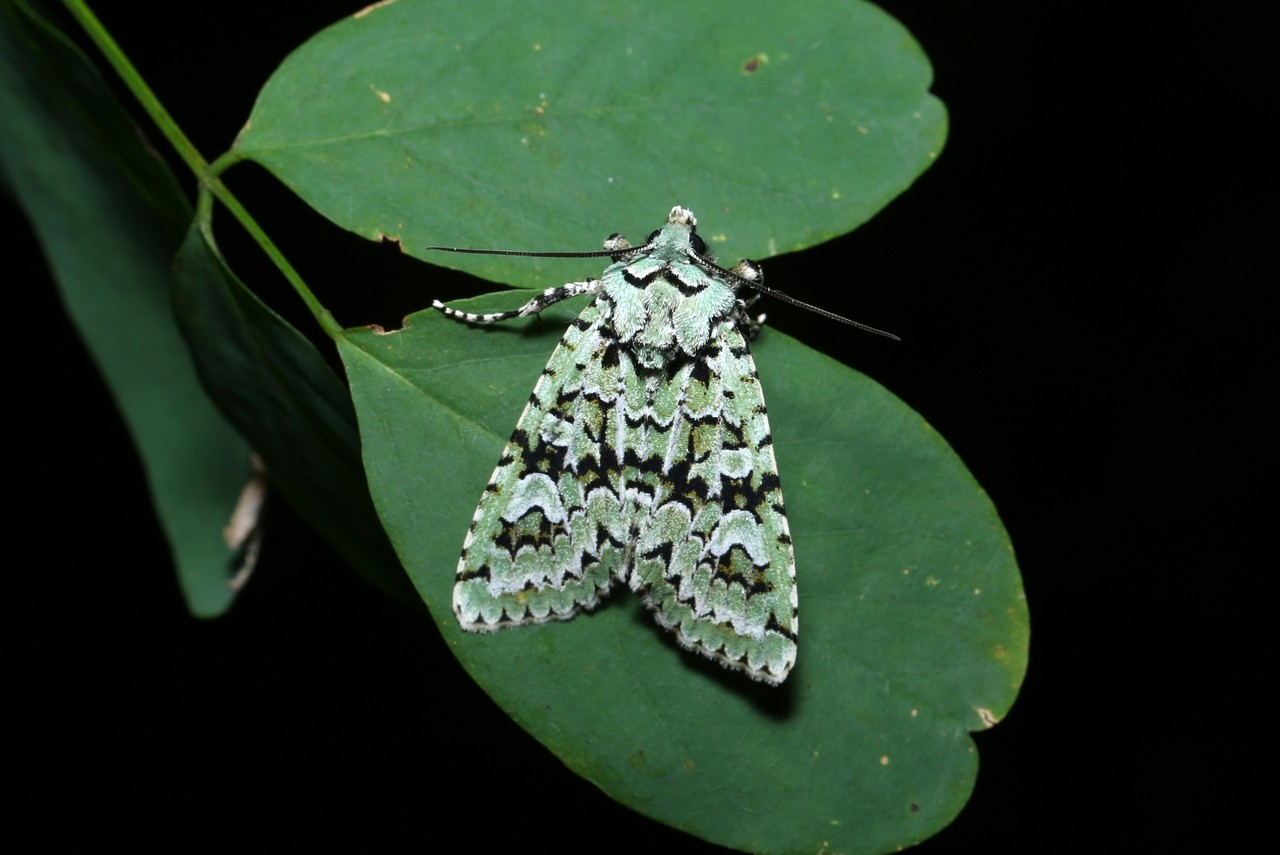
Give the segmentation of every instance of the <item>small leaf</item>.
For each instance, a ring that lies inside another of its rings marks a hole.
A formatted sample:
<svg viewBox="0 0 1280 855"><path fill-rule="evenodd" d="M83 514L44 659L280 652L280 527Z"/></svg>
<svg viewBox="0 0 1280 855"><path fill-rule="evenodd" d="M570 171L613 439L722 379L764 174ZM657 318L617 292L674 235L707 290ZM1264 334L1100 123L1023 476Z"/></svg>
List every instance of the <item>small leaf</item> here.
<svg viewBox="0 0 1280 855"><path fill-rule="evenodd" d="M359 444L354 415L346 389L313 345L239 282L208 243L197 225L192 226L178 258L174 290L175 311L207 390L264 459L272 481L304 519L329 540L351 564L384 591L413 600L370 502L359 457Z"/></svg>
<svg viewBox="0 0 1280 855"><path fill-rule="evenodd" d="M310 204L343 227L372 238L392 237L413 255L429 244L516 249L594 249L608 231L648 226L651 213L684 204L714 223L703 239L756 258L812 246L867 220L930 165L943 146L947 121L942 104L928 92L932 75L928 60L908 32L879 8L854 0L803 0L787 4L689 3L571 0L521 3L518 10L497 0L445 4L402 1L371 8L320 33L286 59L264 88L233 151L265 166ZM453 255L432 260L498 281L532 287L559 285L578 269L555 261Z"/></svg>
<svg viewBox="0 0 1280 855"><path fill-rule="evenodd" d="M171 548L187 606L196 616L211 617L226 611L233 596L227 585L239 560L223 541L222 530L250 473L250 449L209 402L197 378L173 318L169 292L172 259L191 211L169 171L145 146L133 125L83 55L64 37L24 6L4 4L0 13L0 173L32 223L71 318L107 382L141 456L157 514Z"/></svg>

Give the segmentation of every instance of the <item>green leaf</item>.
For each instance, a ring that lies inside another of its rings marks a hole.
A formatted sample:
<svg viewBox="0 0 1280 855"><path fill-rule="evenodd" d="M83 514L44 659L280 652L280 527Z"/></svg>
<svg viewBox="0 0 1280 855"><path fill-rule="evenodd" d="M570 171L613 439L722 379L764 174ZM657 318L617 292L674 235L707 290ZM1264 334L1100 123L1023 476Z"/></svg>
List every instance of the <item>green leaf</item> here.
<svg viewBox="0 0 1280 855"><path fill-rule="evenodd" d="M479 331L428 312L409 316L402 331L346 330L337 340L358 414L366 473L378 513L411 578L464 666L508 713L579 773L636 810L713 841L756 851L883 852L923 840L958 813L972 786L977 758L968 733L1000 719L1011 705L1026 665L1027 613L1009 543L988 500L939 436L885 389L768 329L756 348L797 555L802 625L798 666L780 690L757 685L679 649L632 597L618 591L605 607L564 624L474 636L458 630L450 606L457 555L477 500L539 372L574 312L559 305L535 320ZM652 228L676 202L703 214L704 240L758 257L808 246L856 227L909 185L937 156L945 135L945 111L928 91L929 64L909 34L877 8L856 1L777 4L587 2L431 4L402 0L372 7L318 35L287 59L263 91L232 156L258 161L334 222L368 237L395 237L413 254L430 244L528 249L592 249L611 227ZM509 282L544 288L599 272L575 261L440 255L432 259ZM474 310L515 308L521 298L501 294L473 302Z"/></svg>
<svg viewBox="0 0 1280 855"><path fill-rule="evenodd" d="M375 6L320 33L288 57L264 88L233 152L264 165L314 207L343 227L372 238L394 237L413 255L430 245L543 249L594 249L610 230L643 227L678 203L715 223L703 239L755 258L810 246L857 227L909 185L939 154L946 134L945 108L929 92L932 71L921 49L903 27L875 6L853 0L764 3L558 0L512 4L490 0L445 4L404 1ZM560 284L581 269L554 261L434 254L432 261L533 288Z"/></svg>
<svg viewBox="0 0 1280 855"><path fill-rule="evenodd" d="M561 304L532 319L489 329L468 328L433 311L412 315L401 332L349 330L339 341L361 424L365 462L376 503L405 567L464 666L498 703L573 769L625 804L664 822L721 844L762 852L882 852L916 843L942 828L964 806L978 763L968 732L989 726L1009 710L1026 667L1028 617L1010 545L991 504L943 440L903 403L870 380L766 328L754 349L766 396L796 552L802 629L797 667L782 688L765 687L681 650L631 595L617 590L600 610L565 623L476 636L460 631L449 607L457 554L476 502L544 363L576 310ZM511 307L514 295L499 294L466 303L473 312Z"/></svg>
<svg viewBox="0 0 1280 855"><path fill-rule="evenodd" d="M173 318L169 295L170 265L191 211L169 171L143 144L138 132L82 54L60 34L23 5L0 5L0 169L0 174L31 221L70 316L110 388L141 456L156 510L177 565L179 583L191 613L207 618L224 612L233 597L227 586L239 559L223 540L222 530L250 473L250 450L211 405L199 383Z"/></svg>
<svg viewBox="0 0 1280 855"><path fill-rule="evenodd" d="M369 580L387 592L416 602L404 579L371 504L361 464L355 415L346 389L314 345L251 293L226 267L197 225L191 226L178 259L174 290L175 311L207 390L265 460L272 482L282 491L292 507Z"/></svg>

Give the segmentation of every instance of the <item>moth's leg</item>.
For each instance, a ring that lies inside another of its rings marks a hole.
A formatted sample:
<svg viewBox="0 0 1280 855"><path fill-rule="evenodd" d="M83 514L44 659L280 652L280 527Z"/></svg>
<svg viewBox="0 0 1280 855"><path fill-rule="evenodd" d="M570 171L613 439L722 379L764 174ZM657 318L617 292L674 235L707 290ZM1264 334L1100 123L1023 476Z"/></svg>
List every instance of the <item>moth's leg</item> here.
<svg viewBox="0 0 1280 855"><path fill-rule="evenodd" d="M617 253L611 257L615 261L619 260L628 253L625 251L633 248L629 241L619 233L613 233L604 241L603 246L605 250L611 251Z"/></svg>
<svg viewBox="0 0 1280 855"><path fill-rule="evenodd" d="M459 311L446 306L438 300L433 300L432 306L449 316L468 323L481 324L489 324L516 317L526 317L537 313L560 301L586 293L597 293L600 286L600 280L589 279L584 281L569 283L563 286L548 289L530 300L517 310L486 314L478 314Z"/></svg>
<svg viewBox="0 0 1280 855"><path fill-rule="evenodd" d="M732 312L732 319L747 340L754 339L766 321L767 315L763 313L753 316L749 313L750 308L761 298L759 293L753 292L745 297L739 297Z"/></svg>
<svg viewBox="0 0 1280 855"><path fill-rule="evenodd" d="M743 259L729 271L747 288L735 289L739 296L731 317L748 341L756 336L766 320L765 313L752 317L748 311L763 295L756 287L763 287L763 270L754 262L748 259Z"/></svg>

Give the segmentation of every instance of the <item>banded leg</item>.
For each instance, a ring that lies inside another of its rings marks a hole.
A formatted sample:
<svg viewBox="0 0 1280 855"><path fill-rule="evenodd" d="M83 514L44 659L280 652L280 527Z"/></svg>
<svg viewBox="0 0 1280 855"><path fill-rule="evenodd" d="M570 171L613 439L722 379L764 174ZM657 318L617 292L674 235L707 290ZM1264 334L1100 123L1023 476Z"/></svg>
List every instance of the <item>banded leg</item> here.
<svg viewBox="0 0 1280 855"><path fill-rule="evenodd" d="M748 312L763 295L754 287L763 285L763 272L759 265L748 259L744 259L728 271L742 281L748 288L745 293L741 290L737 290L738 298L733 313L733 319L748 341L754 339L765 322L767 316L763 313L753 318Z"/></svg>
<svg viewBox="0 0 1280 855"><path fill-rule="evenodd" d="M584 281L569 283L563 286L547 289L537 296L531 299L517 310L496 313L480 314L463 312L450 308L437 300L433 300L433 307L454 318L468 323L479 324L489 324L516 317L525 317L536 314L560 301L586 293L597 293L601 282L595 279L589 279Z"/></svg>

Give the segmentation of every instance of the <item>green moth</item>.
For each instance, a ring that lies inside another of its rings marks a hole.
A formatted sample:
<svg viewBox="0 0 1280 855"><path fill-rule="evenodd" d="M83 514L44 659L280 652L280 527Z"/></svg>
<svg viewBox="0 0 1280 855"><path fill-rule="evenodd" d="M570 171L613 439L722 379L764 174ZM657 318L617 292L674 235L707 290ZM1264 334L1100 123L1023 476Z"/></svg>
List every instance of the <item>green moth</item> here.
<svg viewBox="0 0 1280 855"><path fill-rule="evenodd" d="M596 297L573 322L550 357L476 508L458 563L453 605L462 628L479 632L572 618L578 611L594 609L616 582L629 586L680 645L769 684L782 684L796 661L798 629L795 563L764 398L748 344L764 318L751 319L746 311L765 289L759 267L746 260L729 270L717 266L697 232L694 213L678 206L641 247L613 234L600 254L614 259L600 277L547 290L516 311L478 315L433 305L458 320L483 324L534 314L565 298L590 293Z"/></svg>

